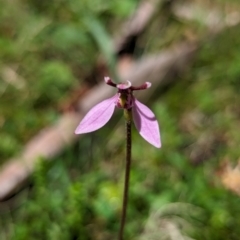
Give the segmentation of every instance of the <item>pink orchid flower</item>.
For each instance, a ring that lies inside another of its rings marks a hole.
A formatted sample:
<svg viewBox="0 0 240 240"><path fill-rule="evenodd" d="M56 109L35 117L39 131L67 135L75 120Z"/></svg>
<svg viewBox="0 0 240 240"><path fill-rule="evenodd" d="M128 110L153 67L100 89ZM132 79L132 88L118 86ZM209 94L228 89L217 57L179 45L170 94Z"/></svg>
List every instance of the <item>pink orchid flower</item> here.
<svg viewBox="0 0 240 240"><path fill-rule="evenodd" d="M79 134L88 133L97 130L105 125L109 121L113 114L115 107L126 109L132 109L132 114L133 120L138 131L143 138L155 147L160 148L161 146L160 133L158 123L154 114L149 108L140 102L133 96L132 92L136 90L143 90L151 87L151 82L146 82L142 85L138 87L132 87L130 80L125 83L115 84L109 77L105 77L105 82L109 85L118 89L118 93L114 95L114 96L99 103L90 110L82 120L75 131L75 134Z"/></svg>

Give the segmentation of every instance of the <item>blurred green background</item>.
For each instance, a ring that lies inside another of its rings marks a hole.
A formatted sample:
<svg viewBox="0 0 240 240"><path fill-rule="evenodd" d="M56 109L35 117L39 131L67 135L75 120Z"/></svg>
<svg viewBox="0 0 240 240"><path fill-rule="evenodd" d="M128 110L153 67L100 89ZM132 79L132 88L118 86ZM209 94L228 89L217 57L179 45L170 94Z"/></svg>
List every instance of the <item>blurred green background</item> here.
<svg viewBox="0 0 240 240"><path fill-rule="evenodd" d="M157 89L147 105L155 112L161 126L162 146L160 150L153 147L143 140L134 128L133 135L133 161L131 175L130 196L125 239L157 240L159 239L238 240L240 235L240 171L238 167L240 135L240 29L239 25L225 28L216 36L208 37L208 28L203 24L204 16L192 21L178 18L173 12L162 9L156 15L150 25L141 36L134 54L135 59L151 53L157 53L175 43L186 40L189 36L199 40L200 47L194 60L188 70L183 74L179 75L177 81L164 89ZM114 67L108 40L117 34L122 25L137 8L139 0L106 1L102 0L56 0L50 1L22 0L0 1L0 165L4 164L10 158L20 153L26 142L45 126L55 123L62 113L62 106L77 89L81 89L81 84L95 85L95 81L85 82L92 74L100 55L104 56L110 67ZM101 240L116 239L119 227L124 171L124 123L122 117L119 122L111 121L112 127L105 127L93 133L85 135L75 146L67 146L62 154L51 161L39 161L34 173L30 180L30 185L8 200L0 204L0 240L55 239ZM222 13L222 17L240 9L240 1L203 0L207 10L216 9Z"/></svg>

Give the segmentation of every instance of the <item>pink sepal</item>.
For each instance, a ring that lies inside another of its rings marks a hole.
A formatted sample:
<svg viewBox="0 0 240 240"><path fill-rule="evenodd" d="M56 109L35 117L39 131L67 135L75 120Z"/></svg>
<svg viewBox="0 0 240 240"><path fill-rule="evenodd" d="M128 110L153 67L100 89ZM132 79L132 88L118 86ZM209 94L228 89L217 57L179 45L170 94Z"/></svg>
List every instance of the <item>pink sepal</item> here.
<svg viewBox="0 0 240 240"><path fill-rule="evenodd" d="M115 103L118 97L118 95L117 94L112 97L101 102L94 106L86 115L82 120L75 131L75 134L89 133L90 132L97 130L105 125L110 119L113 114L115 107Z"/></svg>
<svg viewBox="0 0 240 240"><path fill-rule="evenodd" d="M137 129L142 137L151 144L156 147L159 148L161 147L161 143L159 127L157 120L153 112L146 106L134 98L133 99L133 103L134 105L132 109L133 116L133 120Z"/></svg>

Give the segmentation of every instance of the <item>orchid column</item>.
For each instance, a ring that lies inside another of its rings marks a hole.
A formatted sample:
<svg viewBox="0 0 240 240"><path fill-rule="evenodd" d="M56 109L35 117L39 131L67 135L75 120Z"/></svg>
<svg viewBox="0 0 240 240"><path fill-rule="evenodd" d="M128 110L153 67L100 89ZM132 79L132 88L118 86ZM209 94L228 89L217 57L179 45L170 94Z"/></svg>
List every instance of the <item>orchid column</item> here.
<svg viewBox="0 0 240 240"><path fill-rule="evenodd" d="M126 169L124 189L123 204L122 212L121 225L119 235L119 240L123 240L123 235L126 215L128 198L128 190L130 174L131 156L131 130L132 118L138 131L143 138L155 147L160 148L161 144L159 128L158 123L154 114L149 108L138 101L133 95L133 91L139 90L143 90L151 87L151 83L147 82L138 87L132 86L130 80L125 83L117 84L113 83L109 77L105 77L105 82L109 85L118 89L117 93L114 96L99 103L90 110L82 120L75 131L76 134L79 134L91 132L97 130L105 125L110 119L114 112L115 106L124 110L124 115L126 123Z"/></svg>

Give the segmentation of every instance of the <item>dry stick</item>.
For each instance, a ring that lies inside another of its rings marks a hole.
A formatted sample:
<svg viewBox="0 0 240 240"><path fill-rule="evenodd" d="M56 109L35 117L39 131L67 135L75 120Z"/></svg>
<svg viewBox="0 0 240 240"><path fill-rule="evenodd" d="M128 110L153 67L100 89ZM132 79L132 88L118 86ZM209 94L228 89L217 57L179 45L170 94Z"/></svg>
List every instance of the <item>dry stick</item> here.
<svg viewBox="0 0 240 240"><path fill-rule="evenodd" d="M125 226L127 210L128 200L129 182L130 178L131 158L132 136L131 138L131 126L132 122L131 117L131 108L130 110L126 109L124 109L124 113L126 121L125 123L126 133L126 164L125 177L124 188L123 199L122 212L120 229L119 234L119 240L123 240L124 226Z"/></svg>

